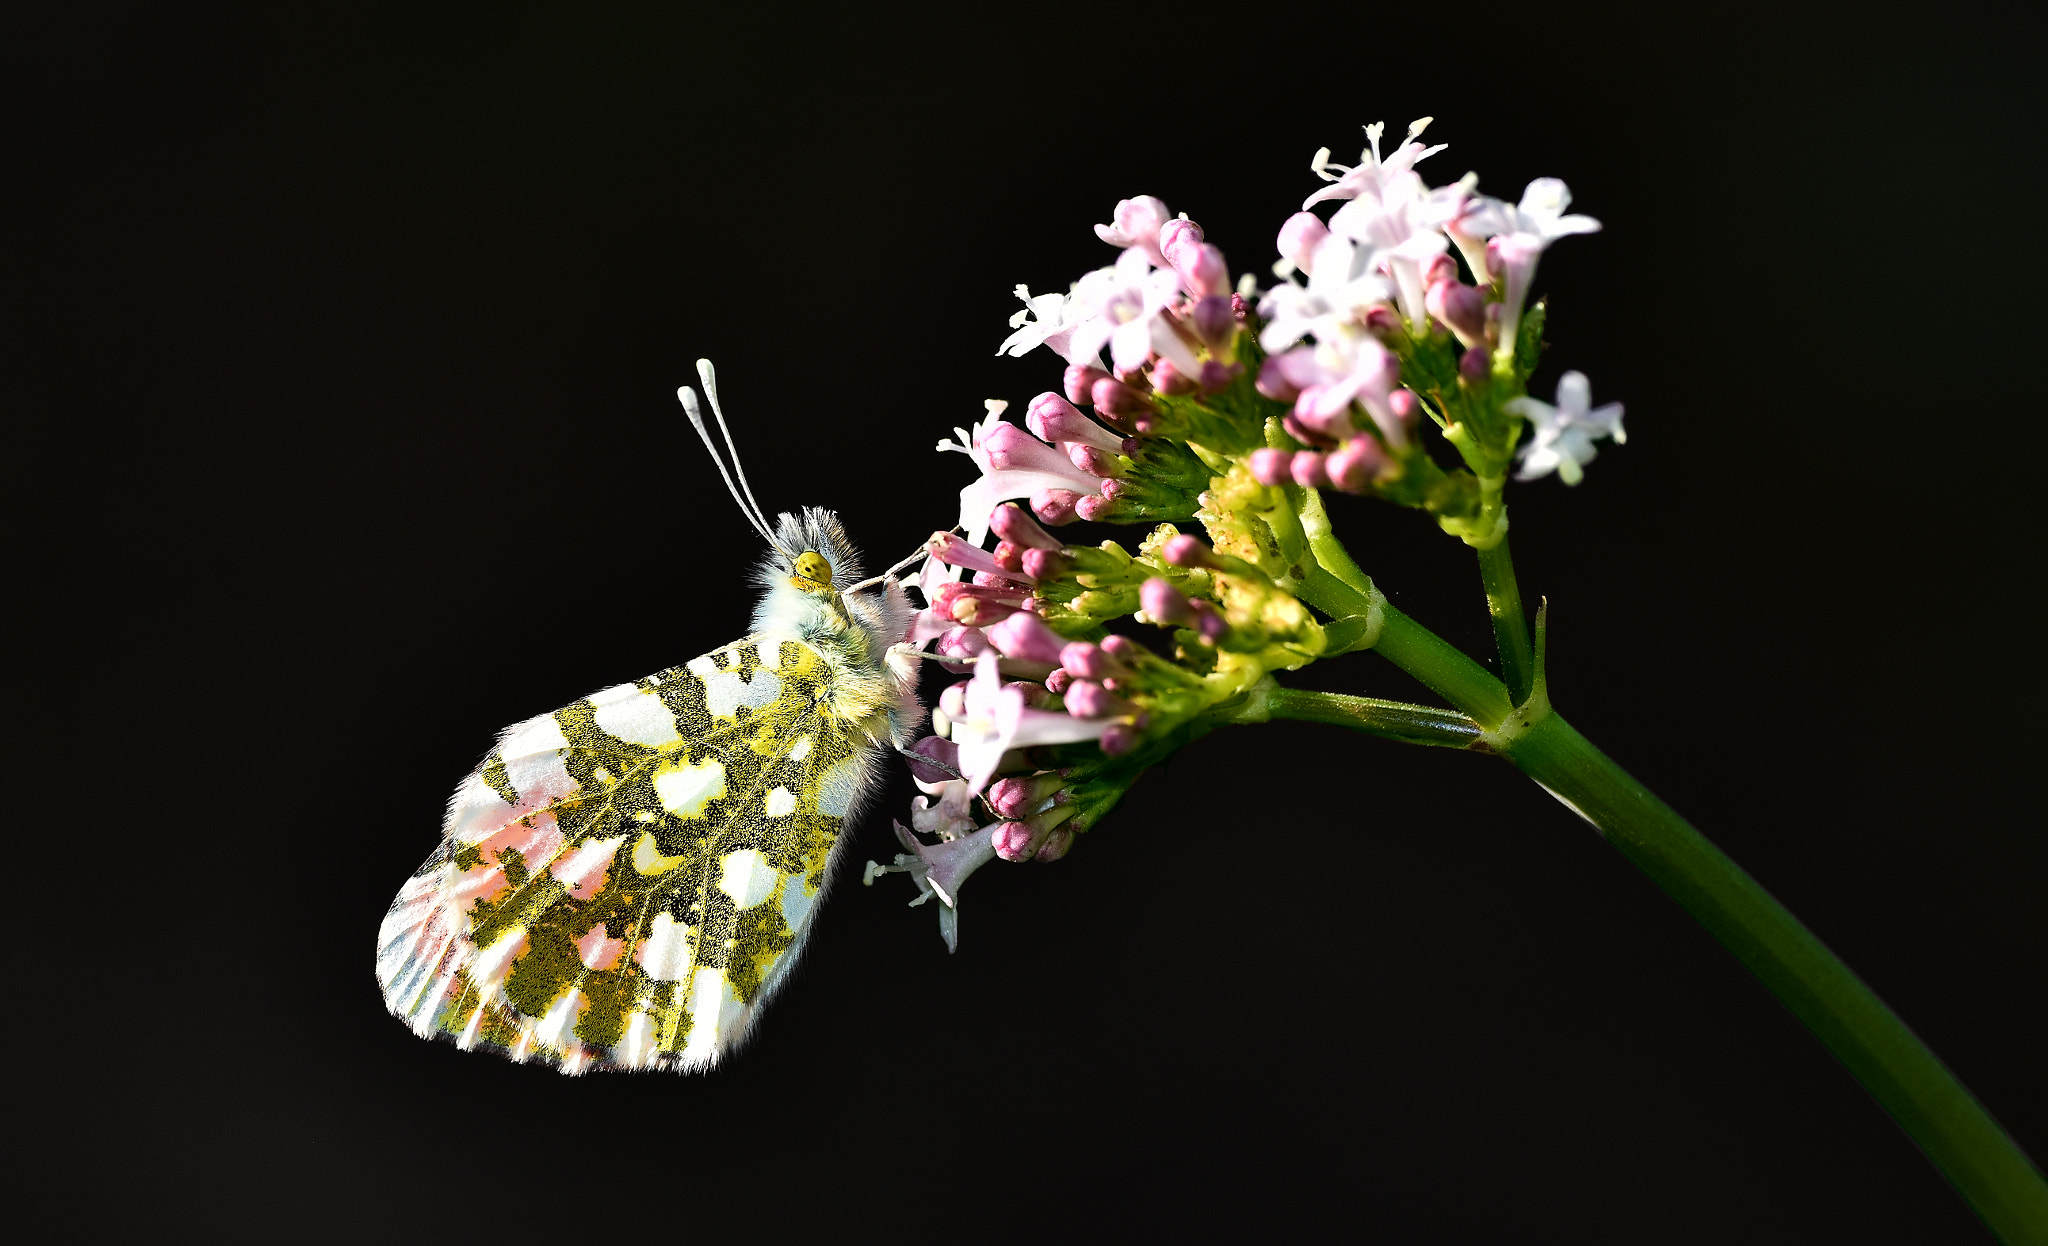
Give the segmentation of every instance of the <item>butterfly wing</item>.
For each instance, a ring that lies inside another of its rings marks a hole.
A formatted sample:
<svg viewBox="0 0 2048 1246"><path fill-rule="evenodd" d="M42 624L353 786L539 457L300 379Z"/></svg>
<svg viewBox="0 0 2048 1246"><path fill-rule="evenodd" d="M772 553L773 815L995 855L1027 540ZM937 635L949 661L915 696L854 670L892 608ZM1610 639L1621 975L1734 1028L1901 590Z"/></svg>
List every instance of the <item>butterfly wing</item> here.
<svg viewBox="0 0 2048 1246"><path fill-rule="evenodd" d="M878 750L861 724L833 713L832 668L818 649L784 637L754 636L671 670L610 689L512 728L452 797L441 846L402 888L379 931L378 976L389 1008L419 1034L549 1063L571 1074L594 1068L704 1069L737 1044L796 958L830 875L845 819L875 774Z"/></svg>

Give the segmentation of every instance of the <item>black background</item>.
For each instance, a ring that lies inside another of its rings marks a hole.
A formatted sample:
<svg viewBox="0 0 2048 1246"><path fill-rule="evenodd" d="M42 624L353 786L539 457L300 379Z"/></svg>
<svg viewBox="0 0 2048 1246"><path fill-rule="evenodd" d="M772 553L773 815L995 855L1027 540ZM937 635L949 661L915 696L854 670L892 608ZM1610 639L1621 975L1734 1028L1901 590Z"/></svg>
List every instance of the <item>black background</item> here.
<svg viewBox="0 0 2048 1246"><path fill-rule="evenodd" d="M1628 405L1631 436L1572 491L1546 480L1511 494L1523 588L1552 602L1552 690L1563 712L1743 863L1867 978L2037 1156L2048 1146L2036 613L2040 179L2015 31L1954 5L1907 25L1857 13L1448 7L1445 12L998 8L920 19L753 8L747 15L293 5L271 15L41 5L4 40L13 121L4 336L24 655L13 1086L40 1168L23 1216L53 1236L377 1240L1030 1236L1062 1227L1226 1238L1314 1230L1371 1240L1974 1242L1983 1232L1930 1165L1825 1051L1688 917L1567 812L1500 763L1285 723L1212 737L1145 782L1060 865L990 866L968 888L957 957L900 878L840 887L754 1045L712 1077L562 1077L420 1042L384 1015L370 971L372 934L393 891L432 846L444 797L501 725L703 652L744 630L754 547L671 396L700 354L715 358L764 505L831 504L878 564L948 524L968 463L929 451L948 427L1057 384L1054 358L995 359L1017 281L1052 290L1114 257L1088 230L1122 196L1151 192L1201 221L1238 271L1264 271L1318 145L1355 150L1360 123L1435 113L1433 181L1476 168L1496 195L1557 174L1607 229L1551 251L1552 359ZM1350 545L1399 605L1475 653L1489 642L1470 558L1417 515L1339 498ZM1383 661L1364 655L1309 674L1323 688L1420 696ZM884 857L909 788L899 779L848 855Z"/></svg>

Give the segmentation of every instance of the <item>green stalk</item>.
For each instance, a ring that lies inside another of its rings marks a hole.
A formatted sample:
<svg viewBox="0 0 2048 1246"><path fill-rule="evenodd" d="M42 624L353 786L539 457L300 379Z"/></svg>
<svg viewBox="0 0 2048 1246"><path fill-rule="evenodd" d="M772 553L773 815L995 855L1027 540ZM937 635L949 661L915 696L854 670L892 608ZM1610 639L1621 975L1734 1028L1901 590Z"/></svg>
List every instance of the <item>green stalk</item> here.
<svg viewBox="0 0 2048 1246"><path fill-rule="evenodd" d="M1493 546L1476 551L1503 674L1513 703L1519 705L1530 697L1535 679L1535 665L1528 624L1525 617L1507 536Z"/></svg>
<svg viewBox="0 0 2048 1246"><path fill-rule="evenodd" d="M1363 591L1322 567L1356 568L1326 526L1305 522L1319 566L1302 582L1301 597L1332 617L1363 616L1376 604L1383 617L1374 649L1447 699L1482 729L1478 747L1498 752L1587 820L1729 949L1850 1071L1915 1142L1998 1237L2008 1243L2048 1243L2048 1181L1968 1090L1850 969L1740 867L1552 711L1544 677L1544 628L1539 614L1527 692L1509 700L1509 690L1459 650L1398 610L1367 581ZM1505 613L1528 643L1504 541L1492 575L1485 550L1480 555L1491 606L1501 588L1497 627ZM1355 727L1379 710L1356 706L1359 722L1345 721L1341 703L1315 702L1289 691L1291 715Z"/></svg>
<svg viewBox="0 0 2048 1246"><path fill-rule="evenodd" d="M1465 715L1453 711L1382 699L1291 689L1275 686L1266 693L1264 707L1270 718L1308 721L1341 726L1406 743L1455 748L1472 748L1481 741L1481 727Z"/></svg>
<svg viewBox="0 0 2048 1246"><path fill-rule="evenodd" d="M1509 760L1600 830L1603 835L1712 933L1825 1044L1921 1148L1993 1232L2007 1243L2048 1243L2048 1182L1993 1118L1919 1038L1831 951L1741 868L1553 712L1521 732L1502 749Z"/></svg>

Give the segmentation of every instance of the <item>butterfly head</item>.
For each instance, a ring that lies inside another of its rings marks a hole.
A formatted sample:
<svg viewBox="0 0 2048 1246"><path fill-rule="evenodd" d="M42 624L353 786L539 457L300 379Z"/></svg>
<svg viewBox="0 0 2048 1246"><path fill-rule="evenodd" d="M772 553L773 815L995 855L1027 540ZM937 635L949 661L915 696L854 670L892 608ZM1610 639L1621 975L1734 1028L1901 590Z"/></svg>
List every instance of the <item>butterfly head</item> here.
<svg viewBox="0 0 2048 1246"><path fill-rule="evenodd" d="M833 568L826 556L815 550L805 550L794 561L788 582L794 587L807 593L820 594L834 592Z"/></svg>

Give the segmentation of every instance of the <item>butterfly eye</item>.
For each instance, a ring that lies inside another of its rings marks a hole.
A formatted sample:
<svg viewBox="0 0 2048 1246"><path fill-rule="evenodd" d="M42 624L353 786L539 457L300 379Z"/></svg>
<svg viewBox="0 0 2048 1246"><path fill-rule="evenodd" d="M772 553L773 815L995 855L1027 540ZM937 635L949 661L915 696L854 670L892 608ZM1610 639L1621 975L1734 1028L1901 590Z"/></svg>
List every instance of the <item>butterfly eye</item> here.
<svg viewBox="0 0 2048 1246"><path fill-rule="evenodd" d="M799 587L820 591L828 589L832 586L832 568L828 561L816 551L806 551L795 560L793 581Z"/></svg>

